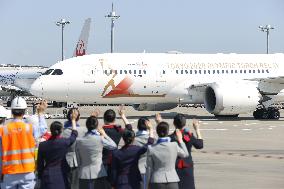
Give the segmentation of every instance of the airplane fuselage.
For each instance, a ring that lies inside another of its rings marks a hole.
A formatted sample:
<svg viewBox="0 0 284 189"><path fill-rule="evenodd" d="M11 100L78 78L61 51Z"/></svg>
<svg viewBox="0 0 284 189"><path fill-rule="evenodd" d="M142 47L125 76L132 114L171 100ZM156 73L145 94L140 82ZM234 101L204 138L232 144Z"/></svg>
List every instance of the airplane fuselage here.
<svg viewBox="0 0 284 189"><path fill-rule="evenodd" d="M141 53L137 54L115 53L113 54L96 54L73 58L58 63L50 67L51 73L43 75L35 81L32 87L32 93L37 96L51 100L80 103L101 104L118 104L125 103L129 104L150 103L204 103L204 90L199 90L195 86L216 82L250 82L250 84L259 79L280 76L284 76L284 54L274 54L270 55L262 54L166 54L168 53L159 54ZM54 73L56 69L58 73Z"/></svg>

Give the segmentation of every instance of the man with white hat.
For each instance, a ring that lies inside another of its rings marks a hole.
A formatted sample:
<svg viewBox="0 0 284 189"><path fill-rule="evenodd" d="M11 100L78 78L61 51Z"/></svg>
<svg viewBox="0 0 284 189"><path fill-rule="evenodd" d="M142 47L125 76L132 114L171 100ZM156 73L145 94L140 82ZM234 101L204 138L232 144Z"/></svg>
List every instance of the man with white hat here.
<svg viewBox="0 0 284 189"><path fill-rule="evenodd" d="M8 116L8 112L9 114L8 110L4 107L0 105L0 127L3 123L4 124L5 121Z"/></svg>

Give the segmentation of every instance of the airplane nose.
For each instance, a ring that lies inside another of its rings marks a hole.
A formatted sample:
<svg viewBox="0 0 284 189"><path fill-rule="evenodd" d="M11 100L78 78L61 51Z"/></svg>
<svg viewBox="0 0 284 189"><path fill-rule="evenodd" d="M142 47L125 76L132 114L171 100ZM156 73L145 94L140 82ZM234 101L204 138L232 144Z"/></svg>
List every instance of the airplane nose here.
<svg viewBox="0 0 284 189"><path fill-rule="evenodd" d="M39 78L35 80L31 86L30 90L31 94L37 97L43 97L43 88L42 83L40 78Z"/></svg>

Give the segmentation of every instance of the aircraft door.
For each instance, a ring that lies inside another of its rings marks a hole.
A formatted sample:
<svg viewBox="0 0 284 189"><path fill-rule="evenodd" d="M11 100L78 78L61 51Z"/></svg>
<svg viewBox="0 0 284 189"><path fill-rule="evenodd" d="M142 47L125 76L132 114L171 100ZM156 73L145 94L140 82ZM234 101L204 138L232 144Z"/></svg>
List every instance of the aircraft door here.
<svg viewBox="0 0 284 189"><path fill-rule="evenodd" d="M84 65L83 70L83 84L95 84L95 74L97 71L97 69L95 65Z"/></svg>
<svg viewBox="0 0 284 189"><path fill-rule="evenodd" d="M166 73L164 69L158 69L156 72L156 79L155 83L156 87L155 85L156 90L155 93L158 94L163 94L165 93L166 81Z"/></svg>

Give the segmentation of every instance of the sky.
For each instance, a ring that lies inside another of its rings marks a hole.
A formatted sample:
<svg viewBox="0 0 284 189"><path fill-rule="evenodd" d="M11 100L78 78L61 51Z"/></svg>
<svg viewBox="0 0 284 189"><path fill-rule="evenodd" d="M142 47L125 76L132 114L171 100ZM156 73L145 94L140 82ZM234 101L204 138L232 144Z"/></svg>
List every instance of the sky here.
<svg viewBox="0 0 284 189"><path fill-rule="evenodd" d="M38 65L45 66L51 66L61 59L61 29L54 23L62 18L69 20L71 24L66 26L64 32L64 52L65 58L71 58L85 18L92 18L92 23L87 54L110 52L110 20L104 17L111 11L111 4L114 3L116 13L121 16L115 23L115 37L114 52L135 53L143 52L154 53L161 53L169 51L180 51L184 53L266 53L266 33L259 31L258 26L269 24L276 28L270 32L270 53L284 53L284 0L278 0L171 0L76 0L50 0L46 1L32 0L0 0L0 64Z"/></svg>

